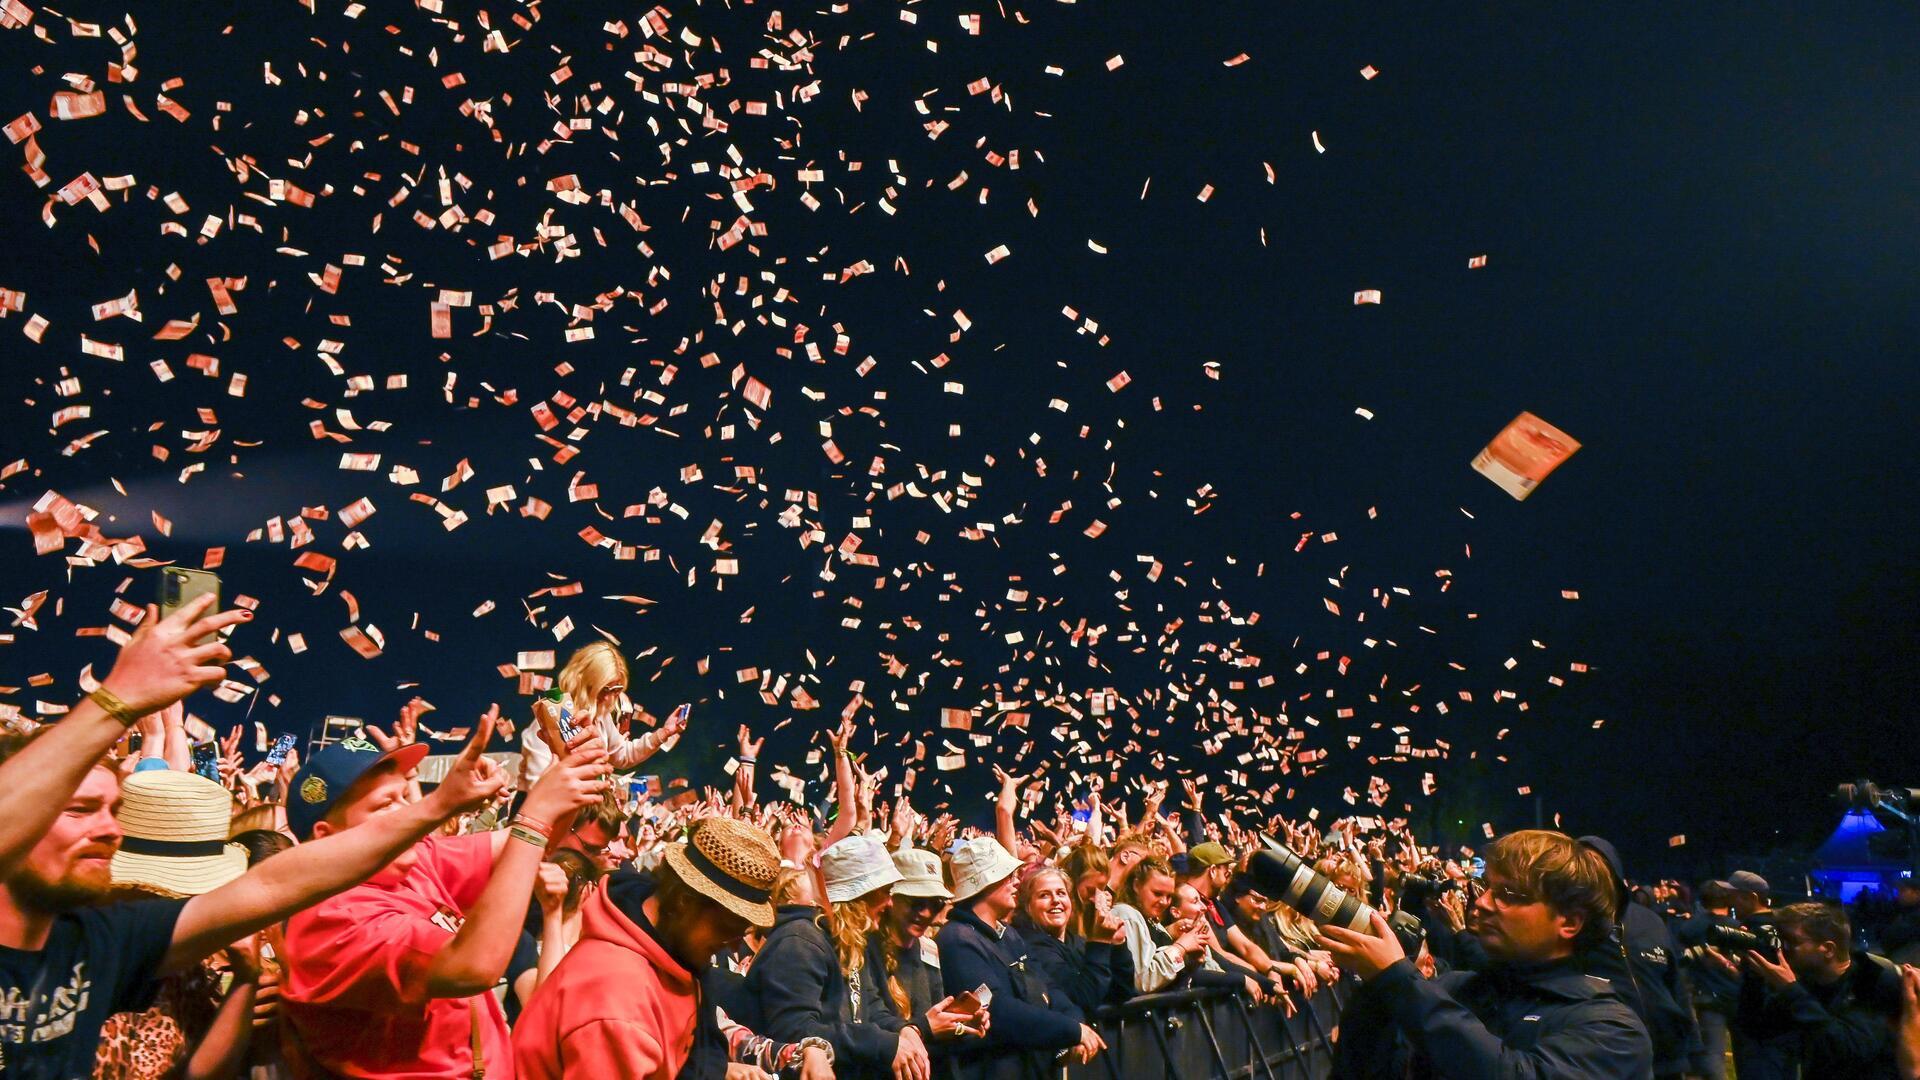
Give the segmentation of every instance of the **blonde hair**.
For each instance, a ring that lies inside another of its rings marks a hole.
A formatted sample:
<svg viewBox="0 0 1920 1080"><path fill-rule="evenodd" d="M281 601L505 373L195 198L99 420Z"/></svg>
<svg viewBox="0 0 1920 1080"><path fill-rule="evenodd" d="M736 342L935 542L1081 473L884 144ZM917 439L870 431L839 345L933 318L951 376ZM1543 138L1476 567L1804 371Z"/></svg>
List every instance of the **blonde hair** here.
<svg viewBox="0 0 1920 1080"><path fill-rule="evenodd" d="M826 914L826 932L832 943L843 975L850 979L864 966L868 933L876 928L871 905L863 898L830 905ZM897 961L891 950L886 950L886 970L880 979L871 981L880 983L900 1014L910 1019L913 1015L910 1000L903 986L896 977Z"/></svg>
<svg viewBox="0 0 1920 1080"><path fill-rule="evenodd" d="M1074 904L1073 914L1069 922L1069 929L1083 937L1090 937L1098 918L1094 904L1080 902L1079 889L1082 881L1096 873L1108 877L1108 887L1110 892L1114 884L1110 876L1110 860L1105 852L1093 844L1085 844L1071 850L1063 861L1061 869L1067 879Z"/></svg>
<svg viewBox="0 0 1920 1080"><path fill-rule="evenodd" d="M1040 888L1042 880L1057 877L1066 891L1069 910L1067 930L1084 935L1076 925L1083 908L1091 909L1091 905L1080 905L1075 897L1073 881L1065 871L1055 866L1044 865L1022 879L1017 890L1017 911L1026 912ZM1028 912L1027 919L1033 918Z"/></svg>
<svg viewBox="0 0 1920 1080"><path fill-rule="evenodd" d="M576 713L590 714L595 710L599 695L609 685L627 683L629 677L628 666L616 647L605 641L594 641L575 651L556 677L556 684L566 695Z"/></svg>

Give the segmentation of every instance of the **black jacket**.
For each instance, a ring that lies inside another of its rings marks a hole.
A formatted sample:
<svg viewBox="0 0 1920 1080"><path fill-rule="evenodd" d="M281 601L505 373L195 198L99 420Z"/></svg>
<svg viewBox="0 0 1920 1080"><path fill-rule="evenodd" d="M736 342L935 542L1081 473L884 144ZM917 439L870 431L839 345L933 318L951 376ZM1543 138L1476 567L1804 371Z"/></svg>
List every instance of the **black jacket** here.
<svg viewBox="0 0 1920 1080"><path fill-rule="evenodd" d="M1883 958L1855 950L1849 970L1835 985L1821 987L1799 980L1776 992L1751 975L1744 979L1735 1023L1744 1031L1762 1040L1790 1036L1805 1080L1891 1080L1899 1075L1894 1058L1893 1027L1900 1010L1899 968Z"/></svg>
<svg viewBox="0 0 1920 1080"><path fill-rule="evenodd" d="M1605 943L1587 952L1587 972L1607 978L1648 1029L1654 1052L1653 1069L1655 1076L1676 1076L1689 1071L1703 1071L1692 1064L1704 1054L1704 1047L1691 1006L1692 992L1681 967L1674 942L1665 922L1652 909L1638 903L1628 903L1623 924L1615 928Z"/></svg>
<svg viewBox="0 0 1920 1080"><path fill-rule="evenodd" d="M1651 1075L1651 1044L1640 1020L1607 980L1584 973L1579 962L1571 959L1545 965L1496 967L1484 972L1454 972L1431 981L1420 978L1410 962L1401 960L1359 989L1341 1020L1342 1037L1336 1049L1335 1075L1343 1080L1397 1080L1407 1076L1448 1080L1644 1080Z"/></svg>
<svg viewBox="0 0 1920 1080"><path fill-rule="evenodd" d="M1125 947L1102 942L1091 942L1069 931L1064 942L1035 926L1021 912L1014 921L1028 947L1030 960L1040 968L1052 986L1061 989L1084 1014L1090 1014L1101 1005L1123 1002L1132 996L1133 976L1131 956Z"/></svg>
<svg viewBox="0 0 1920 1080"><path fill-rule="evenodd" d="M884 971L875 976L863 963L857 1002L820 920L821 912L808 905L788 905L777 910L776 923L747 973L747 993L757 1004L757 1016L740 1020L755 1032L788 1043L815 1035L827 1039L834 1048L836 1076L889 1076L904 1023L886 991Z"/></svg>
<svg viewBox="0 0 1920 1080"><path fill-rule="evenodd" d="M1731 1016L1737 1004L1740 980L1709 963L1688 963L1688 978L1695 1006ZM1690 918L1678 922L1672 928L1676 947L1684 955L1689 950L1706 944L1708 933L1713 926L1738 926L1738 919L1731 914L1715 914L1704 910Z"/></svg>
<svg viewBox="0 0 1920 1080"><path fill-rule="evenodd" d="M919 1030L924 1040L931 1037L926 1017L932 1005L946 996L937 957L937 950L931 938L924 939L904 949L897 949L892 946L885 929L869 932L867 944L867 963L874 972L889 972L907 994L912 1015L906 1020ZM928 1042L929 1052L935 1051L934 1043Z"/></svg>
<svg viewBox="0 0 1920 1080"><path fill-rule="evenodd" d="M1659 915L1650 908L1632 900L1625 880L1623 863L1611 844L1599 836L1584 836L1579 841L1601 854L1610 867L1623 915L1603 944L1582 954L1587 972L1610 980L1647 1029L1653 1046L1653 1073L1658 1076L1679 1076L1704 1055L1704 1045L1691 1006L1692 993L1679 963L1671 933Z"/></svg>
<svg viewBox="0 0 1920 1080"><path fill-rule="evenodd" d="M957 906L936 938L946 994L959 994L984 985L991 991L989 1030L985 1039L954 1048L958 1075L967 1080L1007 1080L1044 1075L1057 1053L1078 1044L1083 1015L1064 993L1051 986L1042 971L1031 962L1021 933L1009 925L997 934L967 908Z"/></svg>

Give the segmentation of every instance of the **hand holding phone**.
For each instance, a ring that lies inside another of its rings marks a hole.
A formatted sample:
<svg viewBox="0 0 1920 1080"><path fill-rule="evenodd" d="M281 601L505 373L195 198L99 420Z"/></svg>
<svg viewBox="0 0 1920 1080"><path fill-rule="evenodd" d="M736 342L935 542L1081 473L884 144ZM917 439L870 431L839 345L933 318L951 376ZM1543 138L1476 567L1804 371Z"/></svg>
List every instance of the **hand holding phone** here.
<svg viewBox="0 0 1920 1080"><path fill-rule="evenodd" d="M283 733L277 739L275 743L268 753L265 760L267 764L277 767L285 763L298 738L292 733Z"/></svg>

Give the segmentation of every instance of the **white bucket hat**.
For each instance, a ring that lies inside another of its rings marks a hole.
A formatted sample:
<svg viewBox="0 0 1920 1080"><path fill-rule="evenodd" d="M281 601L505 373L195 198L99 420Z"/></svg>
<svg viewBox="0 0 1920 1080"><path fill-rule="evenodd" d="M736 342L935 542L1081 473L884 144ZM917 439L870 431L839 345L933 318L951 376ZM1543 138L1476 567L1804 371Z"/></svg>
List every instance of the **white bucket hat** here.
<svg viewBox="0 0 1920 1080"><path fill-rule="evenodd" d="M827 900L831 903L845 903L902 880L902 876L882 843L866 835L851 835L831 845L821 855L821 871L825 885Z"/></svg>
<svg viewBox="0 0 1920 1080"><path fill-rule="evenodd" d="M114 885L138 887L174 898L198 896L242 876L248 870L246 849L227 843L233 800L227 789L194 773L170 770L148 770L128 776L122 790L122 804L116 817L125 835L111 863Z"/></svg>
<svg viewBox="0 0 1920 1080"><path fill-rule="evenodd" d="M1022 864L993 837L981 836L967 840L956 849L951 858L951 869L953 880L952 897L956 903L964 902L991 887L997 885L1018 871Z"/></svg>
<svg viewBox="0 0 1920 1080"><path fill-rule="evenodd" d="M939 858L931 851L909 848L893 852L892 861L902 875L894 890L895 896L949 899L952 894L944 883Z"/></svg>

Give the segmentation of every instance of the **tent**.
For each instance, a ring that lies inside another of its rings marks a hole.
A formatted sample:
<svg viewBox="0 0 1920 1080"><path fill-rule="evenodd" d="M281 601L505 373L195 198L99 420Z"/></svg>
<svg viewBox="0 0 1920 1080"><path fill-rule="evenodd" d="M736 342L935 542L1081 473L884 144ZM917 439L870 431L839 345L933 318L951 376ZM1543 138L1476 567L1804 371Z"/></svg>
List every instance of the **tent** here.
<svg viewBox="0 0 1920 1080"><path fill-rule="evenodd" d="M1814 853L1815 868L1811 873L1823 893L1836 897L1844 903L1850 903L1864 890L1891 888L1894 881L1905 876L1910 867L1906 860L1879 855L1872 850L1870 837L1886 831L1884 826L1866 810L1852 810L1845 814L1830 836Z"/></svg>

